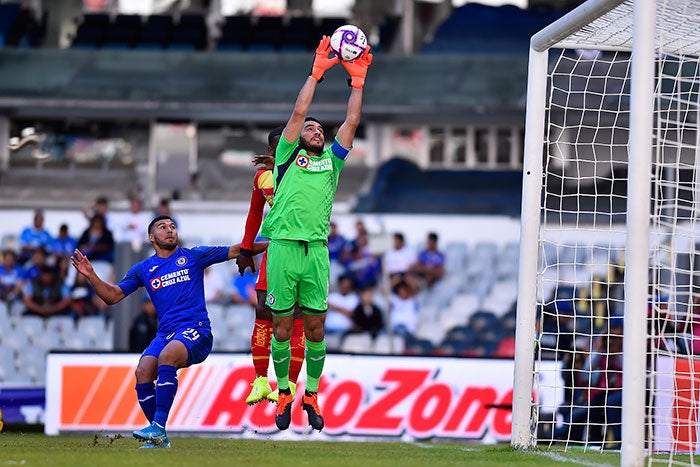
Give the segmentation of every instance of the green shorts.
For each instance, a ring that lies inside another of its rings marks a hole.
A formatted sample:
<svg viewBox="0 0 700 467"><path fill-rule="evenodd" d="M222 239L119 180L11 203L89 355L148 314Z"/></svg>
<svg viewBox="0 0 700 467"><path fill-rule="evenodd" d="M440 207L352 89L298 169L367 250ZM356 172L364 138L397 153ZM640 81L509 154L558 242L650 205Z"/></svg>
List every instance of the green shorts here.
<svg viewBox="0 0 700 467"><path fill-rule="evenodd" d="M303 312L309 314L325 313L328 307L327 302L329 292L330 270L329 254L326 243L321 241L311 242L302 242L294 240L271 240L268 247L267 270L267 304L274 316L288 316L294 313L294 306L297 301Z"/></svg>

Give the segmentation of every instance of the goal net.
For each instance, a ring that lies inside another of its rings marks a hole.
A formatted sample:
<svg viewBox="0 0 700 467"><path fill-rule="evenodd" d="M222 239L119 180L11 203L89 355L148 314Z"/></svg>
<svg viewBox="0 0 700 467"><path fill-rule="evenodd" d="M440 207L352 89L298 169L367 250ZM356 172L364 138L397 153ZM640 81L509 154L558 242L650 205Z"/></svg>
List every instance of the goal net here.
<svg viewBox="0 0 700 467"><path fill-rule="evenodd" d="M526 128L512 446L519 448L606 450L621 449L623 465L635 465L660 459L671 464L694 464L700 451L698 412L700 401L700 134L697 127L700 120L700 0L590 0L532 38L531 45ZM544 375L546 360L555 360L555 375ZM557 396L553 402L537 395L554 392Z"/></svg>

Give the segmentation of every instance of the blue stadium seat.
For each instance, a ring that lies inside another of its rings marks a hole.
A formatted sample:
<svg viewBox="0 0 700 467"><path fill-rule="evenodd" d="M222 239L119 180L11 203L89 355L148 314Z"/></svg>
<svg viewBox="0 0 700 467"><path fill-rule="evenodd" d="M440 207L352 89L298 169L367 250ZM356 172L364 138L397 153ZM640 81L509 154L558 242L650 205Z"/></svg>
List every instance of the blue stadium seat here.
<svg viewBox="0 0 700 467"><path fill-rule="evenodd" d="M331 36L334 31L339 27L349 23L350 22L347 18L339 17L325 17L321 19L321 20L317 30L316 36L320 38L322 35L326 35Z"/></svg>
<svg viewBox="0 0 700 467"><path fill-rule="evenodd" d="M279 49L282 37L282 32L284 27L283 22L283 18L279 16L266 16L264 17L259 17L253 25L251 41L249 45L249 49L255 51L273 51Z"/></svg>
<svg viewBox="0 0 700 467"><path fill-rule="evenodd" d="M134 48L141 49L158 49L163 47L169 39L172 32L173 24L173 20L171 16L163 15L150 15L142 27L140 35Z"/></svg>
<svg viewBox="0 0 700 467"><path fill-rule="evenodd" d="M313 17L294 17L289 19L289 24L284 27L280 43L280 50L289 51L308 51L313 50L317 44L316 43L319 39L316 34L315 22Z"/></svg>
<svg viewBox="0 0 700 467"><path fill-rule="evenodd" d="M0 47L5 45L12 31L12 29L20 13L20 5L17 3L8 3L6 4L0 4Z"/></svg>
<svg viewBox="0 0 700 467"><path fill-rule="evenodd" d="M232 51L243 50L248 44L252 28L251 17L248 15L227 16L221 30L221 35L216 48L223 51L227 50Z"/></svg>
<svg viewBox="0 0 700 467"><path fill-rule="evenodd" d="M129 48L133 47L139 38L142 23L140 15L118 15L110 26L103 38L103 48Z"/></svg>
<svg viewBox="0 0 700 467"><path fill-rule="evenodd" d="M180 19L178 23L174 25L171 36L165 47L166 49L177 50L202 50L206 48L207 44L207 29L206 24L202 15L183 15Z"/></svg>

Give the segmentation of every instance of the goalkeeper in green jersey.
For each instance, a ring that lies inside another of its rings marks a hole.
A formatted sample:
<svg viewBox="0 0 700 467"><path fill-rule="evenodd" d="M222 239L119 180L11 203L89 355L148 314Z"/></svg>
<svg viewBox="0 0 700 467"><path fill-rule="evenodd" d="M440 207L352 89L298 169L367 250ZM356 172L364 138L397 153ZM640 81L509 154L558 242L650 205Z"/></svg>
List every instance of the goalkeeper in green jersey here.
<svg viewBox="0 0 700 467"><path fill-rule="evenodd" d="M330 277L329 255L327 247L331 211L339 177L360 122L364 82L372 57L368 50L352 62L340 61L349 73L351 90L345 120L339 129L332 145L324 150L324 129L319 121L307 115L318 82L322 81L324 72L339 62L338 58L330 58L330 37L324 36L316 50L311 74L306 80L297 98L292 114L283 131L275 154L274 181L275 202L263 224L261 235L269 239L267 280L268 284L267 303L273 314L273 336L271 344L271 354L279 388L279 397L275 420L278 428L282 431L290 426L293 396L289 390L290 339L292 334L294 306L298 303L304 314L304 330L306 338L306 351L305 358L307 371L306 390L301 402L312 428L322 430L324 423L318 403L317 393L326 355L324 328Z"/></svg>

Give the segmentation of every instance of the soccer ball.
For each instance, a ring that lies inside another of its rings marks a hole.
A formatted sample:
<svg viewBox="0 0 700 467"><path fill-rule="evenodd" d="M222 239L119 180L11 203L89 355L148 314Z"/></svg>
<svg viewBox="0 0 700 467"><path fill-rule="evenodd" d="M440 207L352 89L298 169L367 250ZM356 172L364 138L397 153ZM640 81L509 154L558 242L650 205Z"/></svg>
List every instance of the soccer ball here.
<svg viewBox="0 0 700 467"><path fill-rule="evenodd" d="M352 61L362 55L367 48L367 41L366 36L361 29L354 25L343 25L335 30L331 37L330 44L333 53L341 60L348 61Z"/></svg>

